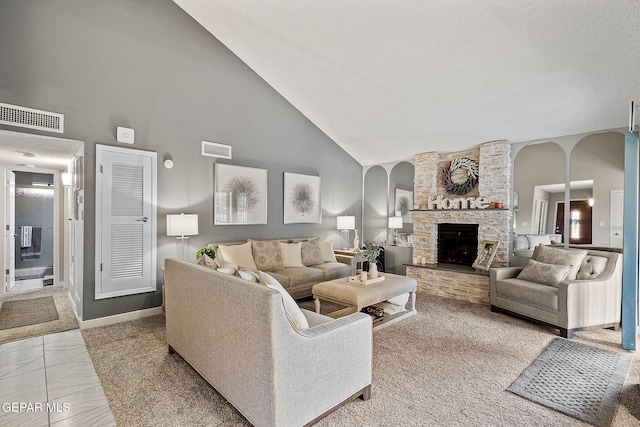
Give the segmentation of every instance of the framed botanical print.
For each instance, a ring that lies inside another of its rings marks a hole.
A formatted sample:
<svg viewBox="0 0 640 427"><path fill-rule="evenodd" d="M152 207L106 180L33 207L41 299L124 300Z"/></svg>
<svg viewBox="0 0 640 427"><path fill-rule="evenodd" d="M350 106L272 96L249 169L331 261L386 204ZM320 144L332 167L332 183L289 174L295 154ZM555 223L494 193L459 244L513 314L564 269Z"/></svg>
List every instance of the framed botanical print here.
<svg viewBox="0 0 640 427"><path fill-rule="evenodd" d="M268 171L263 169L215 163L214 190L214 225L267 224L267 185Z"/></svg>
<svg viewBox="0 0 640 427"><path fill-rule="evenodd" d="M321 223L322 219L321 196L321 178L317 176L306 175L284 172L284 224L297 223Z"/></svg>

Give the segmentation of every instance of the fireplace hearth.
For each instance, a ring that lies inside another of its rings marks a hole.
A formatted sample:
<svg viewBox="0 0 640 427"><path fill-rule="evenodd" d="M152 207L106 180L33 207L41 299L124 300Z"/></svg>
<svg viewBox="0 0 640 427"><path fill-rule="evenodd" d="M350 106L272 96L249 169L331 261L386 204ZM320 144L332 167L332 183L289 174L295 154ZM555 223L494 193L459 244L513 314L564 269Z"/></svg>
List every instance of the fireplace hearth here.
<svg viewBox="0 0 640 427"><path fill-rule="evenodd" d="M471 266L475 260L477 255L478 237L479 224L465 224L443 223L438 225L437 230L437 262L442 263Z"/></svg>

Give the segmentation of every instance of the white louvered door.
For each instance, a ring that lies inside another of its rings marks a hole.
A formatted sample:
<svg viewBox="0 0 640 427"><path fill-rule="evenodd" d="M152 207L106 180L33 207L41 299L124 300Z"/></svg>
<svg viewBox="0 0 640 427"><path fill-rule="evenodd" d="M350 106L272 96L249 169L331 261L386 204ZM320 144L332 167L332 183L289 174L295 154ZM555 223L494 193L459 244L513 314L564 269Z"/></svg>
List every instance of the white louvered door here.
<svg viewBox="0 0 640 427"><path fill-rule="evenodd" d="M98 145L96 151L96 299L156 291L156 153Z"/></svg>

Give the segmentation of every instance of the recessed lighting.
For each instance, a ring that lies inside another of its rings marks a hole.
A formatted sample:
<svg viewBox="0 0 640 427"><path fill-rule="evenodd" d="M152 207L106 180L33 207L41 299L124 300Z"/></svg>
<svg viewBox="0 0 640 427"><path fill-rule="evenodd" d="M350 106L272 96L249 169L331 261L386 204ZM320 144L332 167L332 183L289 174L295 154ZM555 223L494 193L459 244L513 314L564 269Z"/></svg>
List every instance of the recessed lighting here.
<svg viewBox="0 0 640 427"><path fill-rule="evenodd" d="M32 164L24 164L22 165L28 168L36 168L36 165Z"/></svg>
<svg viewBox="0 0 640 427"><path fill-rule="evenodd" d="M36 156L36 154L28 152L23 152L25 153L22 153L24 157L31 158L35 158Z"/></svg>

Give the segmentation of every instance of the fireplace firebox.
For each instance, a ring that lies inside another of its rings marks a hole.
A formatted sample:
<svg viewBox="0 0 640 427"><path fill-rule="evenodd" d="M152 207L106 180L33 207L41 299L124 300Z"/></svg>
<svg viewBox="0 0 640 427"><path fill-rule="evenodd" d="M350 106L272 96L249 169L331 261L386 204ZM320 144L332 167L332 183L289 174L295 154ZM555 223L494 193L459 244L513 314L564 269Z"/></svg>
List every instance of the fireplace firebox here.
<svg viewBox="0 0 640 427"><path fill-rule="evenodd" d="M478 236L479 224L463 224L443 223L438 225L437 244L437 262L461 265L472 266L477 256Z"/></svg>

